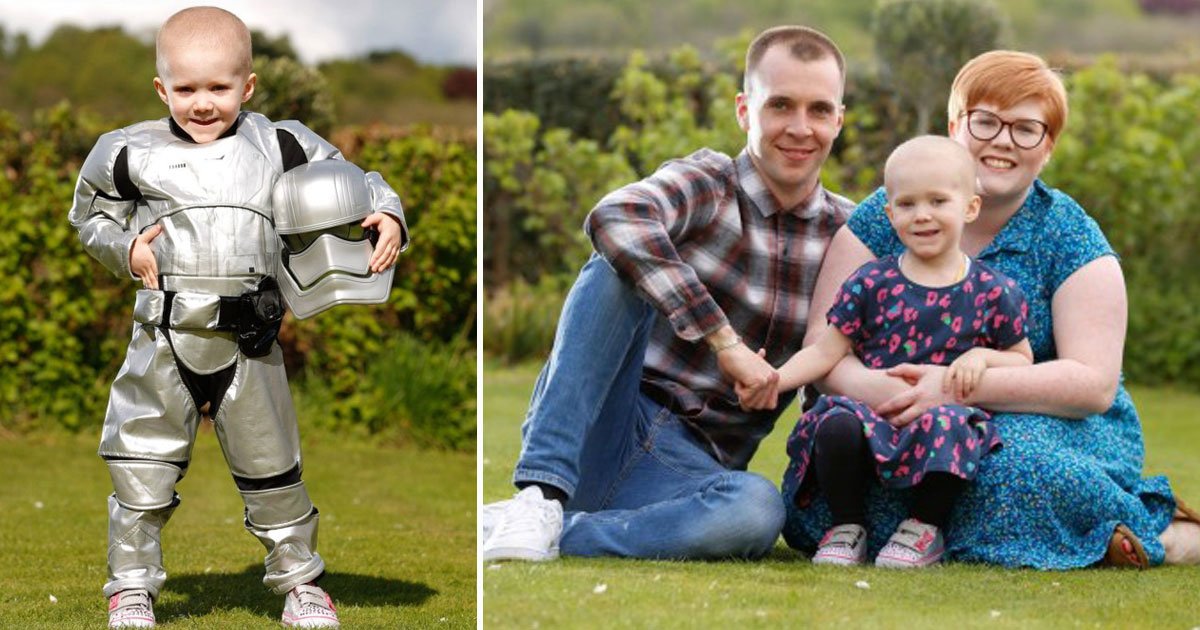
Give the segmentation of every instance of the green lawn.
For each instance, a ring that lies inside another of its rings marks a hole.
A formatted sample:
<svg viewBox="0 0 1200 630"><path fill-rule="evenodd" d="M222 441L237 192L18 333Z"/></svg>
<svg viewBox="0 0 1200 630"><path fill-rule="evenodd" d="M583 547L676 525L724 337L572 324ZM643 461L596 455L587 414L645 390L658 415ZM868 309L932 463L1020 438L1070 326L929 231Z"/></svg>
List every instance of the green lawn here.
<svg viewBox="0 0 1200 630"><path fill-rule="evenodd" d="M305 476L309 492L321 512L320 551L329 568L322 584L333 595L346 628L475 628L476 622L475 455L435 452L347 443L343 437L309 432L304 438ZM106 497L111 491L107 470L95 454L96 436L41 436L19 440L0 440L0 461L5 479L0 488L0 567L0 628L100 628L106 625L106 603L101 591L105 579ZM183 501L164 533L165 562L169 577L155 609L160 626L174 628L278 628L282 600L261 586L263 546L242 528L242 504L211 429L200 434L187 477L177 486Z"/></svg>
<svg viewBox="0 0 1200 630"><path fill-rule="evenodd" d="M570 558L545 564L506 563L483 566L484 626L488 628L573 627L916 627L920 625L942 627L1028 628L1033 627L1200 628L1200 569L1171 567L1144 572L1101 570L1046 572L953 565L917 572L814 567L780 541L772 555L762 562L684 562ZM1145 426L1149 474L1168 472L1178 494L1200 504L1200 423L1195 422L1200 395L1160 389L1134 389ZM511 496L509 477L520 447L519 427L538 366L504 368L488 363L483 374L483 497L486 502ZM794 414L790 410L756 456L751 469L777 481L787 463L783 445Z"/></svg>

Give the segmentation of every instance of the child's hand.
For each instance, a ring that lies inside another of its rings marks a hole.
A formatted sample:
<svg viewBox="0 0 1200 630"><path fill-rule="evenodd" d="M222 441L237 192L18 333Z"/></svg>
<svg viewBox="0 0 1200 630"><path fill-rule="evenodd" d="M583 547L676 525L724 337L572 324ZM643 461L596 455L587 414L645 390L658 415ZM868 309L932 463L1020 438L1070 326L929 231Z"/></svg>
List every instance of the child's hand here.
<svg viewBox="0 0 1200 630"><path fill-rule="evenodd" d="M395 217L383 212L375 212L367 217L360 226L365 228L374 227L378 230L379 236L372 256L369 262L369 268L372 273L379 273L388 269L396 262L400 249L400 240L401 230L399 222Z"/></svg>
<svg viewBox="0 0 1200 630"><path fill-rule="evenodd" d="M130 272L141 279L145 288L158 290L158 277L157 264L153 249L150 244L162 231L162 225L156 224L136 237L130 251Z"/></svg>
<svg viewBox="0 0 1200 630"><path fill-rule="evenodd" d="M943 391L953 395L957 401L962 402L971 394L978 385L987 367L985 356L986 350L982 348L972 348L955 360L946 372L943 382Z"/></svg>
<svg viewBox="0 0 1200 630"><path fill-rule="evenodd" d="M778 380L769 379L755 387L745 386L739 382L734 382L734 388L741 408L745 411L774 409L778 403ZM765 360L765 347L756 354Z"/></svg>

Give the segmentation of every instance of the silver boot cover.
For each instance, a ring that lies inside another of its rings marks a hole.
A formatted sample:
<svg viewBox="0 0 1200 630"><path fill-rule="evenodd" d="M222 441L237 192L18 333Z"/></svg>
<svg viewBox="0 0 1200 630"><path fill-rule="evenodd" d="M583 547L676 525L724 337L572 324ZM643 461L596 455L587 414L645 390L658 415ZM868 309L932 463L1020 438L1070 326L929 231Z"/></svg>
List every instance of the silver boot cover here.
<svg viewBox="0 0 1200 630"><path fill-rule="evenodd" d="M316 553L318 514L308 497L303 481L287 487L260 491L243 491L242 496L246 506L245 528L262 542L268 552L264 562L266 571L263 583L276 594L284 594L299 585L311 581L321 575L325 567L320 555Z"/></svg>
<svg viewBox="0 0 1200 630"><path fill-rule="evenodd" d="M108 548L108 581L104 587L104 596L109 597L120 591L135 588L143 588L149 591L152 598L156 598L166 578L163 562L160 538L162 529L175 510L174 506L149 511L131 510L121 505L113 494L108 500L109 515Z"/></svg>

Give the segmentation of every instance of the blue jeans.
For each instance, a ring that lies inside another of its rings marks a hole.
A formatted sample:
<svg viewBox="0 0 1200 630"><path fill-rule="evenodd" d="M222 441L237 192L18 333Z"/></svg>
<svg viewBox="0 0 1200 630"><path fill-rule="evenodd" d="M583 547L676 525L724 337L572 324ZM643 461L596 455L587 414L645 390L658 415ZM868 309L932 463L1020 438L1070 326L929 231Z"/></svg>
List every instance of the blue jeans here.
<svg viewBox="0 0 1200 630"><path fill-rule="evenodd" d="M556 486L568 494L560 551L566 555L688 559L762 556L773 547L784 523L784 505L775 484L756 474L724 469L694 434L668 409L639 392L645 350L658 313L595 254L583 268L564 304L550 358L538 377L523 428L523 449L513 476L517 484L536 482Z"/></svg>

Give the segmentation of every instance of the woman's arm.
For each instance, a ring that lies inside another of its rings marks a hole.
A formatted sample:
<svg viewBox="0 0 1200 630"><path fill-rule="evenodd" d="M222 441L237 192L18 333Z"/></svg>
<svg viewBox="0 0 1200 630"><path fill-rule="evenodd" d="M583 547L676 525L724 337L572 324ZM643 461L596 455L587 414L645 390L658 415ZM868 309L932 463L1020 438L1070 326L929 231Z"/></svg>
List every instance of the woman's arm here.
<svg viewBox="0 0 1200 630"><path fill-rule="evenodd" d="M821 266L810 303L808 322L804 344L808 346L816 342L827 327L826 314L831 307L840 286L856 269L875 258L873 254L846 225L834 234ZM822 392L829 394L843 394L850 395L872 407L882 403L908 389L908 385L901 379L891 377L882 371L868 369L853 353L848 353L817 385Z"/></svg>
<svg viewBox="0 0 1200 630"><path fill-rule="evenodd" d="M1052 299L1051 308L1058 358L1026 367L1000 367L986 371L979 385L965 402L995 411L1037 413L1072 418L1081 418L1106 411L1112 404L1118 387L1127 319L1127 301L1123 276L1118 262L1114 256L1102 256L1079 268L1060 285ZM918 416L928 405L931 388L940 388L944 368L932 366L902 366L888 372L919 380L917 386L881 406L878 410L883 415L894 414L900 420Z"/></svg>

